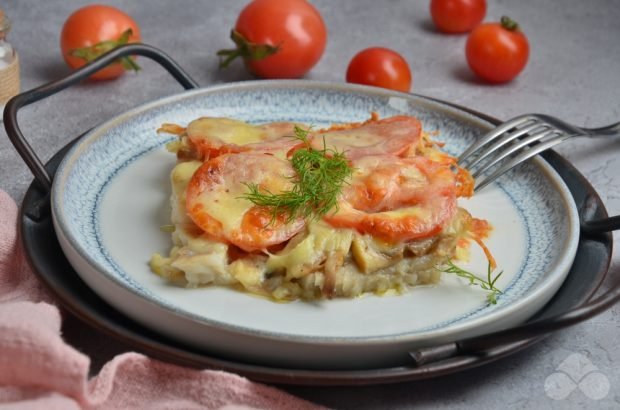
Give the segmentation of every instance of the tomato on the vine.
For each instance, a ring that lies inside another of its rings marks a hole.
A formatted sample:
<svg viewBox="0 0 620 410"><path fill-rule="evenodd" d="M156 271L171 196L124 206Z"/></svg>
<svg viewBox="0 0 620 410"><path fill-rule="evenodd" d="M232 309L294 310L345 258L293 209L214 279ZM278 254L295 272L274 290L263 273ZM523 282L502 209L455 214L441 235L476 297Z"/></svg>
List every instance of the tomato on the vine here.
<svg viewBox="0 0 620 410"><path fill-rule="evenodd" d="M376 86L406 92L410 91L412 80L411 71L407 62L400 54L388 48L376 47L372 47L361 51L353 57L348 66L346 74L346 82L361 84Z"/></svg>
<svg viewBox="0 0 620 410"><path fill-rule="evenodd" d="M504 16L499 23L486 23L479 26L469 34L466 45L466 56L468 64L474 73L484 80L491 83L503 83L512 80L523 70L527 63L529 56L529 44L526 36L519 28L516 22Z"/></svg>
<svg viewBox="0 0 620 410"><path fill-rule="evenodd" d="M93 60L102 54L128 42L140 42L140 30L138 25L129 15L114 7L102 5L90 5L79 9L69 16L62 28L60 39L60 44L63 56L67 64L74 69L78 68ZM138 70L139 68L131 57L125 57L92 75L90 79L103 80L112 79L120 76L127 70Z"/></svg>
<svg viewBox="0 0 620 410"><path fill-rule="evenodd" d="M315 7L306 0L253 0L240 12L235 26L230 35L238 48L227 50L220 50L217 54L222 58L220 66L225 67L237 57L242 57L250 71L261 78L299 78L308 72L320 59L324 51L327 39L327 30L321 15Z"/></svg>
<svg viewBox="0 0 620 410"><path fill-rule="evenodd" d="M436 27L441 31L447 33L463 33L471 31L474 28L482 21L486 13L486 0L431 0L430 9L432 19Z"/></svg>

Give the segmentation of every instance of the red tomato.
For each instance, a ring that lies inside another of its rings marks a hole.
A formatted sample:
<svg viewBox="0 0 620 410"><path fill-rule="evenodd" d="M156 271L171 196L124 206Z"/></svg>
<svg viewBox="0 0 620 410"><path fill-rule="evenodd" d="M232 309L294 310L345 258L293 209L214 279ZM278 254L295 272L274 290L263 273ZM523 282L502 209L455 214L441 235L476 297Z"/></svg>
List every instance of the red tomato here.
<svg viewBox="0 0 620 410"><path fill-rule="evenodd" d="M294 134L295 123L289 122L275 122L251 127L243 122L235 120L225 120L221 118L202 117L190 123L187 128L187 136L196 150L200 159L205 161L226 153L236 153L252 151L268 153L287 152L298 145L300 141L290 136ZM245 127L257 133L254 139L248 140L238 137L244 133L237 132L240 127Z"/></svg>
<svg viewBox="0 0 620 410"><path fill-rule="evenodd" d="M486 13L486 0L431 0L430 7L431 16L436 27L441 31L447 33L464 33L470 31L482 21Z"/></svg>
<svg viewBox="0 0 620 410"><path fill-rule="evenodd" d="M306 0L253 0L241 12L236 23L232 36L237 46L237 50L222 50L217 54L225 58L220 66L226 67L230 61L239 56L243 57L247 66L255 75L265 78L299 78L308 72L320 59L324 51L327 39L327 31L323 19L315 7Z"/></svg>
<svg viewBox="0 0 620 410"><path fill-rule="evenodd" d="M405 153L419 142L421 135L421 123L414 117L401 115L382 119L373 118L362 123L342 125L336 125L326 130L311 134L309 139L311 147L317 150L323 149L325 145L337 152L343 152L348 159L356 159L368 156L374 156L386 154L400 155Z"/></svg>
<svg viewBox="0 0 620 410"><path fill-rule="evenodd" d="M506 17L502 17L501 23L486 23L479 26L470 33L466 45L466 57L469 65L473 72L485 81L492 83L503 83L512 80L523 70L527 63L529 55L529 44L527 38L519 28L515 22Z"/></svg>
<svg viewBox="0 0 620 410"><path fill-rule="evenodd" d="M455 176L450 165L441 164L421 157L401 158L390 155L373 157L365 157L353 162L355 172L350 185L345 188L343 195L338 204L339 208L337 213L325 215L324 219L334 227L354 229L363 234L370 234L391 243L427 238L438 234L442 229L446 221L453 217L457 209ZM404 213L396 210L408 209Z"/></svg>
<svg viewBox="0 0 620 410"><path fill-rule="evenodd" d="M84 65L89 61L106 52L118 46L128 42L140 42L140 31L136 22L124 12L113 7L102 5L90 5L79 9L69 16L62 28L60 43L63 56L66 62L71 68L75 69ZM89 78L100 80L113 79L123 74L127 68L138 69L131 57L110 65Z"/></svg>
<svg viewBox="0 0 620 410"><path fill-rule="evenodd" d="M394 51L386 48L377 47L373 47L361 51L352 58L347 69L346 76L346 82L369 85L391 89L406 92L410 91L412 80L412 76L409 66L406 61L401 55Z"/></svg>
<svg viewBox="0 0 620 410"><path fill-rule="evenodd" d="M233 154L224 154L203 163L193 174L186 191L186 210L194 223L212 237L231 243L248 252L267 249L284 242L305 228L305 222L302 217L289 222L283 213L274 220L269 208L255 206L249 201L240 199L248 190L248 184L255 184L265 190L278 194L292 189L295 172L288 161L258 152L245 152ZM230 217L231 210L228 206L233 203L237 204L232 212L244 212L240 219Z"/></svg>

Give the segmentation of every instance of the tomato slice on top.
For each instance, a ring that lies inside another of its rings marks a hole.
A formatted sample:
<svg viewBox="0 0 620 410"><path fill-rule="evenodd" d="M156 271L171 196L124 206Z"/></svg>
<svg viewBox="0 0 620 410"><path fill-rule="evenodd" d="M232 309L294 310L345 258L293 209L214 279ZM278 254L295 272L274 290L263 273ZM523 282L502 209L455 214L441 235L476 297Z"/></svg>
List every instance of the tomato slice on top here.
<svg viewBox="0 0 620 410"><path fill-rule="evenodd" d="M421 134L421 122L412 116L394 116L384 119L377 119L373 117L370 121L343 126L339 125L314 133L310 138L312 149L321 150L325 147L344 153L347 158L352 159L360 158L365 156L389 154L398 155L404 154L411 146L419 142Z"/></svg>
<svg viewBox="0 0 620 410"><path fill-rule="evenodd" d="M285 216L279 216L273 220L270 209L257 206L243 197L249 190L247 184L257 184L261 189L275 194L291 190L294 171L288 161L263 153L246 152L235 154L223 154L204 163L194 174L188 185L186 195L186 211L195 224L215 239L231 243L248 252L261 251L284 242L303 229L306 224L301 217L288 223Z"/></svg>
<svg viewBox="0 0 620 410"><path fill-rule="evenodd" d="M187 135L202 159L210 159L222 154L250 151L269 152L284 158L287 151L300 142L293 137L295 124L288 122L277 122L261 125L252 125L243 121L225 118L203 117L191 122L187 128Z"/></svg>
<svg viewBox="0 0 620 410"><path fill-rule="evenodd" d="M436 235L442 230L445 223L453 217L457 209L456 196L457 192L456 179L449 165L438 163L423 157L400 158L394 155L383 155L363 158L353 161L354 173L351 183L346 187L340 200L338 212L326 215L325 220L334 227L355 229L360 233L369 234L389 242L397 242L424 238Z"/></svg>
<svg viewBox="0 0 620 410"><path fill-rule="evenodd" d="M451 195L454 190L454 176L450 167L420 156L403 158L392 155L365 156L352 162L353 172L352 180L344 187L343 198L357 209L367 212L381 212L397 209L422 202L428 196L434 194L440 194L446 191Z"/></svg>

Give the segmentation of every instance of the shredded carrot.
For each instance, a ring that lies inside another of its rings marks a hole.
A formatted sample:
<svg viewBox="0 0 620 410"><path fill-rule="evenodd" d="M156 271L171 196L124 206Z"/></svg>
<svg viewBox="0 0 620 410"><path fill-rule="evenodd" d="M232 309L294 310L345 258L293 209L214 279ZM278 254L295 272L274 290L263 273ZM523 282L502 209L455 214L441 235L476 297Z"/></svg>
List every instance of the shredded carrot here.
<svg viewBox="0 0 620 410"><path fill-rule="evenodd" d="M483 251L489 263L492 271L497 267L495 259L483 240L487 238L490 234L492 227L488 221L481 219L475 218L471 218L470 224L469 237L477 243Z"/></svg>
<svg viewBox="0 0 620 410"><path fill-rule="evenodd" d="M319 130L319 132L334 131L344 130L356 128L360 127L369 123L375 122L379 120L380 118L378 113L373 111L369 119L362 122L354 122L342 124L334 124L327 128Z"/></svg>
<svg viewBox="0 0 620 410"><path fill-rule="evenodd" d="M471 197L474 192L474 179L471 175L466 169L457 166L456 179L457 191L456 193L458 197Z"/></svg>
<svg viewBox="0 0 620 410"><path fill-rule="evenodd" d="M472 237L473 240L480 246L484 253L488 261L491 268L491 271L495 270L497 266L496 262L493 256L488 248L480 238L476 237Z"/></svg>

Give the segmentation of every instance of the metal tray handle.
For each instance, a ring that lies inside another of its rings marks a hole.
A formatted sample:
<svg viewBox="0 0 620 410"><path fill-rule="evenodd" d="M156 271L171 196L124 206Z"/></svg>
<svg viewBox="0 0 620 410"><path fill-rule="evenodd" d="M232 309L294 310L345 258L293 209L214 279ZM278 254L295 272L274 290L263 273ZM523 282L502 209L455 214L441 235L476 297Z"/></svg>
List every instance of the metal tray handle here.
<svg viewBox="0 0 620 410"><path fill-rule="evenodd" d="M9 138L22 158L33 173L35 178L47 192L52 188L52 178L46 170L42 162L22 134L17 121L18 110L23 107L52 95L88 78L89 76L115 62L120 58L133 55L140 55L155 61L165 68L186 90L200 87L178 64L162 51L154 47L138 43L132 43L117 48L103 55L63 78L43 85L15 96L6 105L3 116L6 131Z"/></svg>

